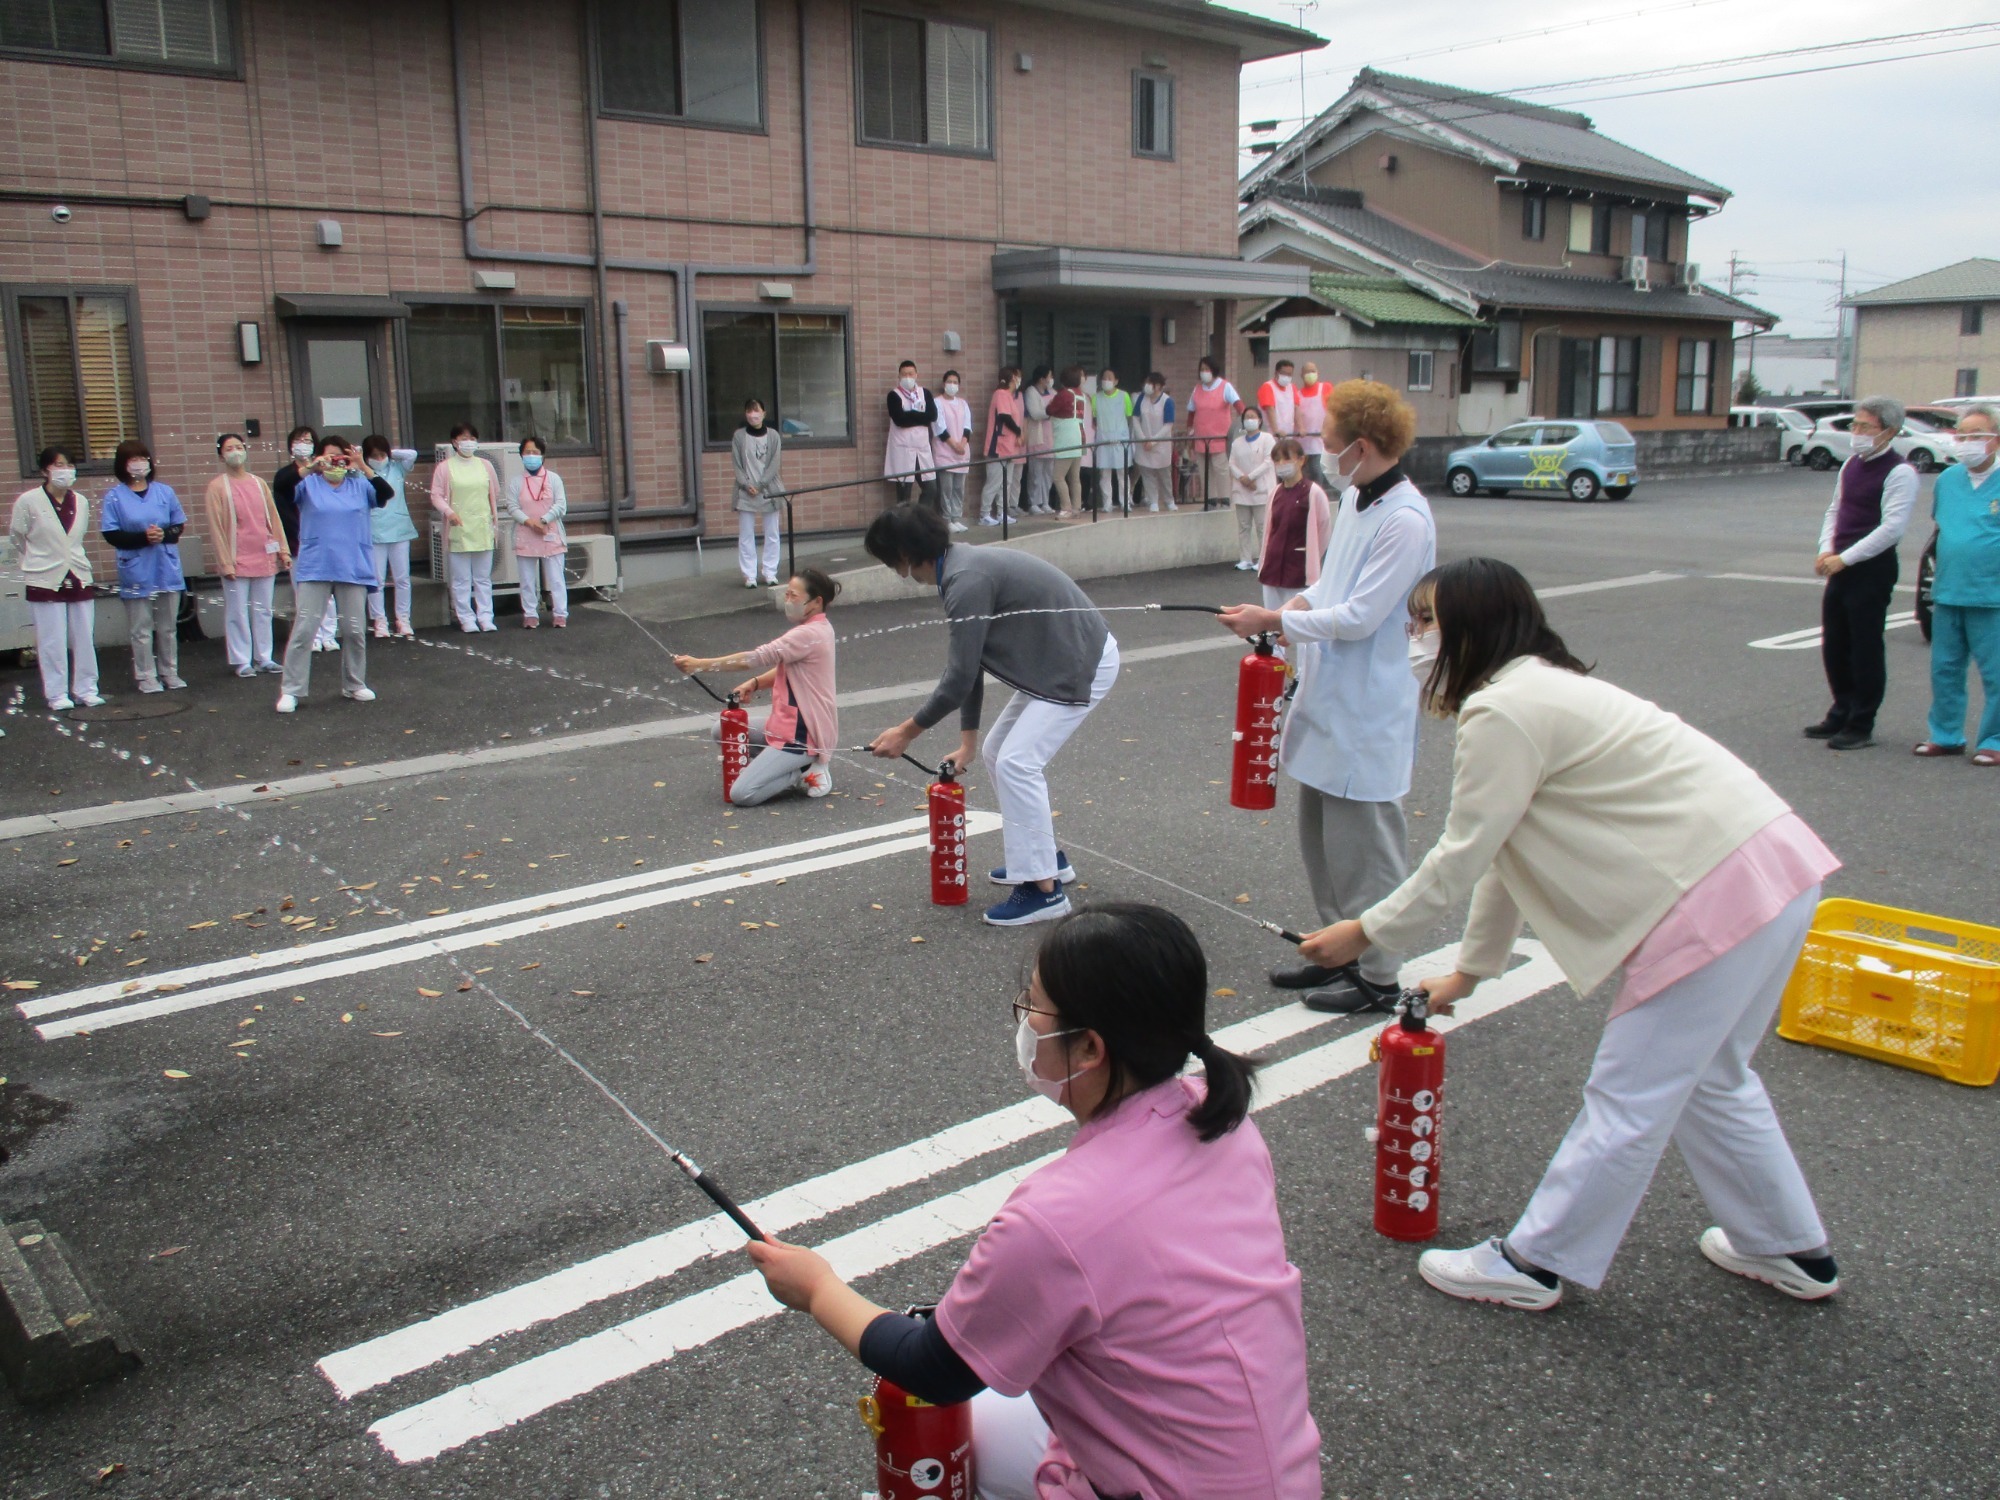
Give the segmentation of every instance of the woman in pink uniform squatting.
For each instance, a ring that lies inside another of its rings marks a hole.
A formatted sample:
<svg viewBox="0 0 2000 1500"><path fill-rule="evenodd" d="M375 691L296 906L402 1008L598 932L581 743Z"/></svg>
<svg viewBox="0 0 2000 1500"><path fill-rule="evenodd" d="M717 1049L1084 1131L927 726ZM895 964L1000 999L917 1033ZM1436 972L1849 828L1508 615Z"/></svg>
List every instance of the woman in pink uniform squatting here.
<svg viewBox="0 0 2000 1500"><path fill-rule="evenodd" d="M1180 918L1158 907L1122 902L1075 912L1051 928L1015 1006L1015 1057L1031 1089L1065 1108L1080 1124L1067 1150L1023 1181L984 1230L930 1321L887 1312L848 1287L817 1252L767 1239L748 1250L778 1301L810 1314L869 1368L933 1404L973 1400L976 1483L983 1500L1316 1500L1321 1494L1318 1432L1309 1413L1299 1271L1287 1261L1270 1154L1248 1114L1253 1063L1218 1047L1206 1034L1207 964L1194 934ZM1204 1065L1203 1082L1180 1076L1191 1054Z"/></svg>
<svg viewBox="0 0 2000 1500"><path fill-rule="evenodd" d="M1308 935L1300 951L1328 968L1355 961L1370 943L1413 952L1459 901L1471 900L1454 974L1423 982L1441 1014L1505 968L1525 917L1580 995L1622 970L1577 1116L1514 1228L1464 1251L1424 1251L1418 1269L1429 1285L1452 1296L1534 1311L1556 1306L1565 1280L1600 1287L1669 1140L1677 1145L1715 1221L1697 1243L1711 1263L1806 1301L1835 1294L1839 1278L1815 1204L1751 1059L1772 1019L1812 921L1823 878L1840 864L1792 809L1735 755L1662 708L1591 676L1550 628L1526 578L1506 563L1475 557L1434 569L1411 594L1411 661L1431 711L1458 715L1451 804L1443 835L1410 878L1364 913Z"/></svg>

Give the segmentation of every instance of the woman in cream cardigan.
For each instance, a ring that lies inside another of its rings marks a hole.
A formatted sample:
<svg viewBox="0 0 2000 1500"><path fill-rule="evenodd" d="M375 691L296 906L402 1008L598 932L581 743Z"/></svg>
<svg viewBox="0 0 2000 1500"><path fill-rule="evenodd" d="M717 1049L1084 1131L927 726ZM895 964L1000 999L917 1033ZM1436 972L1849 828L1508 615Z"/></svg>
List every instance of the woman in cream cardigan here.
<svg viewBox="0 0 2000 1500"><path fill-rule="evenodd" d="M92 568L85 545L90 532L89 499L75 489L76 467L66 450L51 446L38 455L44 482L18 496L11 511L9 530L35 629L45 699L52 710L102 706L104 700L98 692L99 674L94 645L94 600Z"/></svg>
<svg viewBox="0 0 2000 1500"><path fill-rule="evenodd" d="M1563 1279L1598 1288L1670 1138L1679 1148L1716 1222L1698 1241L1712 1263L1806 1301L1837 1292L1838 1277L1812 1197L1750 1059L1773 1016L1835 859L1782 799L1731 752L1654 704L1591 677L1550 628L1526 579L1508 564L1477 557L1436 568L1412 593L1411 658L1431 710L1458 716L1451 808L1440 840L1403 885L1358 917L1307 936L1302 952L1328 968L1352 961L1371 943L1409 952L1468 894L1471 904L1454 974L1424 983L1440 1013L1504 970L1525 917L1580 994L1623 969L1578 1115L1513 1230L1463 1251L1425 1251L1418 1266L1426 1282L1451 1296L1537 1311L1557 1304Z"/></svg>

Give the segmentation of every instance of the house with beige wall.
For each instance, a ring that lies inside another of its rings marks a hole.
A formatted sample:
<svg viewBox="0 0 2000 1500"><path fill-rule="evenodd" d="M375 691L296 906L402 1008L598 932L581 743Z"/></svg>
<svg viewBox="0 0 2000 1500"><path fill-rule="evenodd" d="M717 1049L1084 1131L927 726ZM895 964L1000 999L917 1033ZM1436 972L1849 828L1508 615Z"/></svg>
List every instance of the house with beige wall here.
<svg viewBox="0 0 2000 1500"><path fill-rule="evenodd" d="M2000 259L1973 258L1847 298L1854 319L1852 359L1856 394L1884 393L1914 403L2000 392Z"/></svg>

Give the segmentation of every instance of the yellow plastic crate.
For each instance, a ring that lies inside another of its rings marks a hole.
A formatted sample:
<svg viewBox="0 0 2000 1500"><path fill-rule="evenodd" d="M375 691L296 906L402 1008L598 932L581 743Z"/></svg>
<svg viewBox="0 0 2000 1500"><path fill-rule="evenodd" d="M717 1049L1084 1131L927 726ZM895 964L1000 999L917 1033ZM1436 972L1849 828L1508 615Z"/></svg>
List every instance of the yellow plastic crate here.
<svg viewBox="0 0 2000 1500"><path fill-rule="evenodd" d="M1778 1032L1785 1039L1846 1051L1975 1086L1991 1086L2000 1075L2000 929L1846 899L1823 900L1783 997Z"/></svg>

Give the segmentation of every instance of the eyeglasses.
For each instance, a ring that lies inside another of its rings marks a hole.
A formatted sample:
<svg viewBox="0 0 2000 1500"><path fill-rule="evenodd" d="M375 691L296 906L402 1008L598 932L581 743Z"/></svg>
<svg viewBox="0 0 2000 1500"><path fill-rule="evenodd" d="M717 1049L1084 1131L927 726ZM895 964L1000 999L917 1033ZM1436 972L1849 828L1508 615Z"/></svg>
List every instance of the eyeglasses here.
<svg viewBox="0 0 2000 1500"><path fill-rule="evenodd" d="M1030 1015L1042 1015L1054 1019L1060 1019L1059 1014L1052 1010L1036 1008L1032 1003L1030 989L1024 987L1011 1005L1015 1023L1017 1027Z"/></svg>

